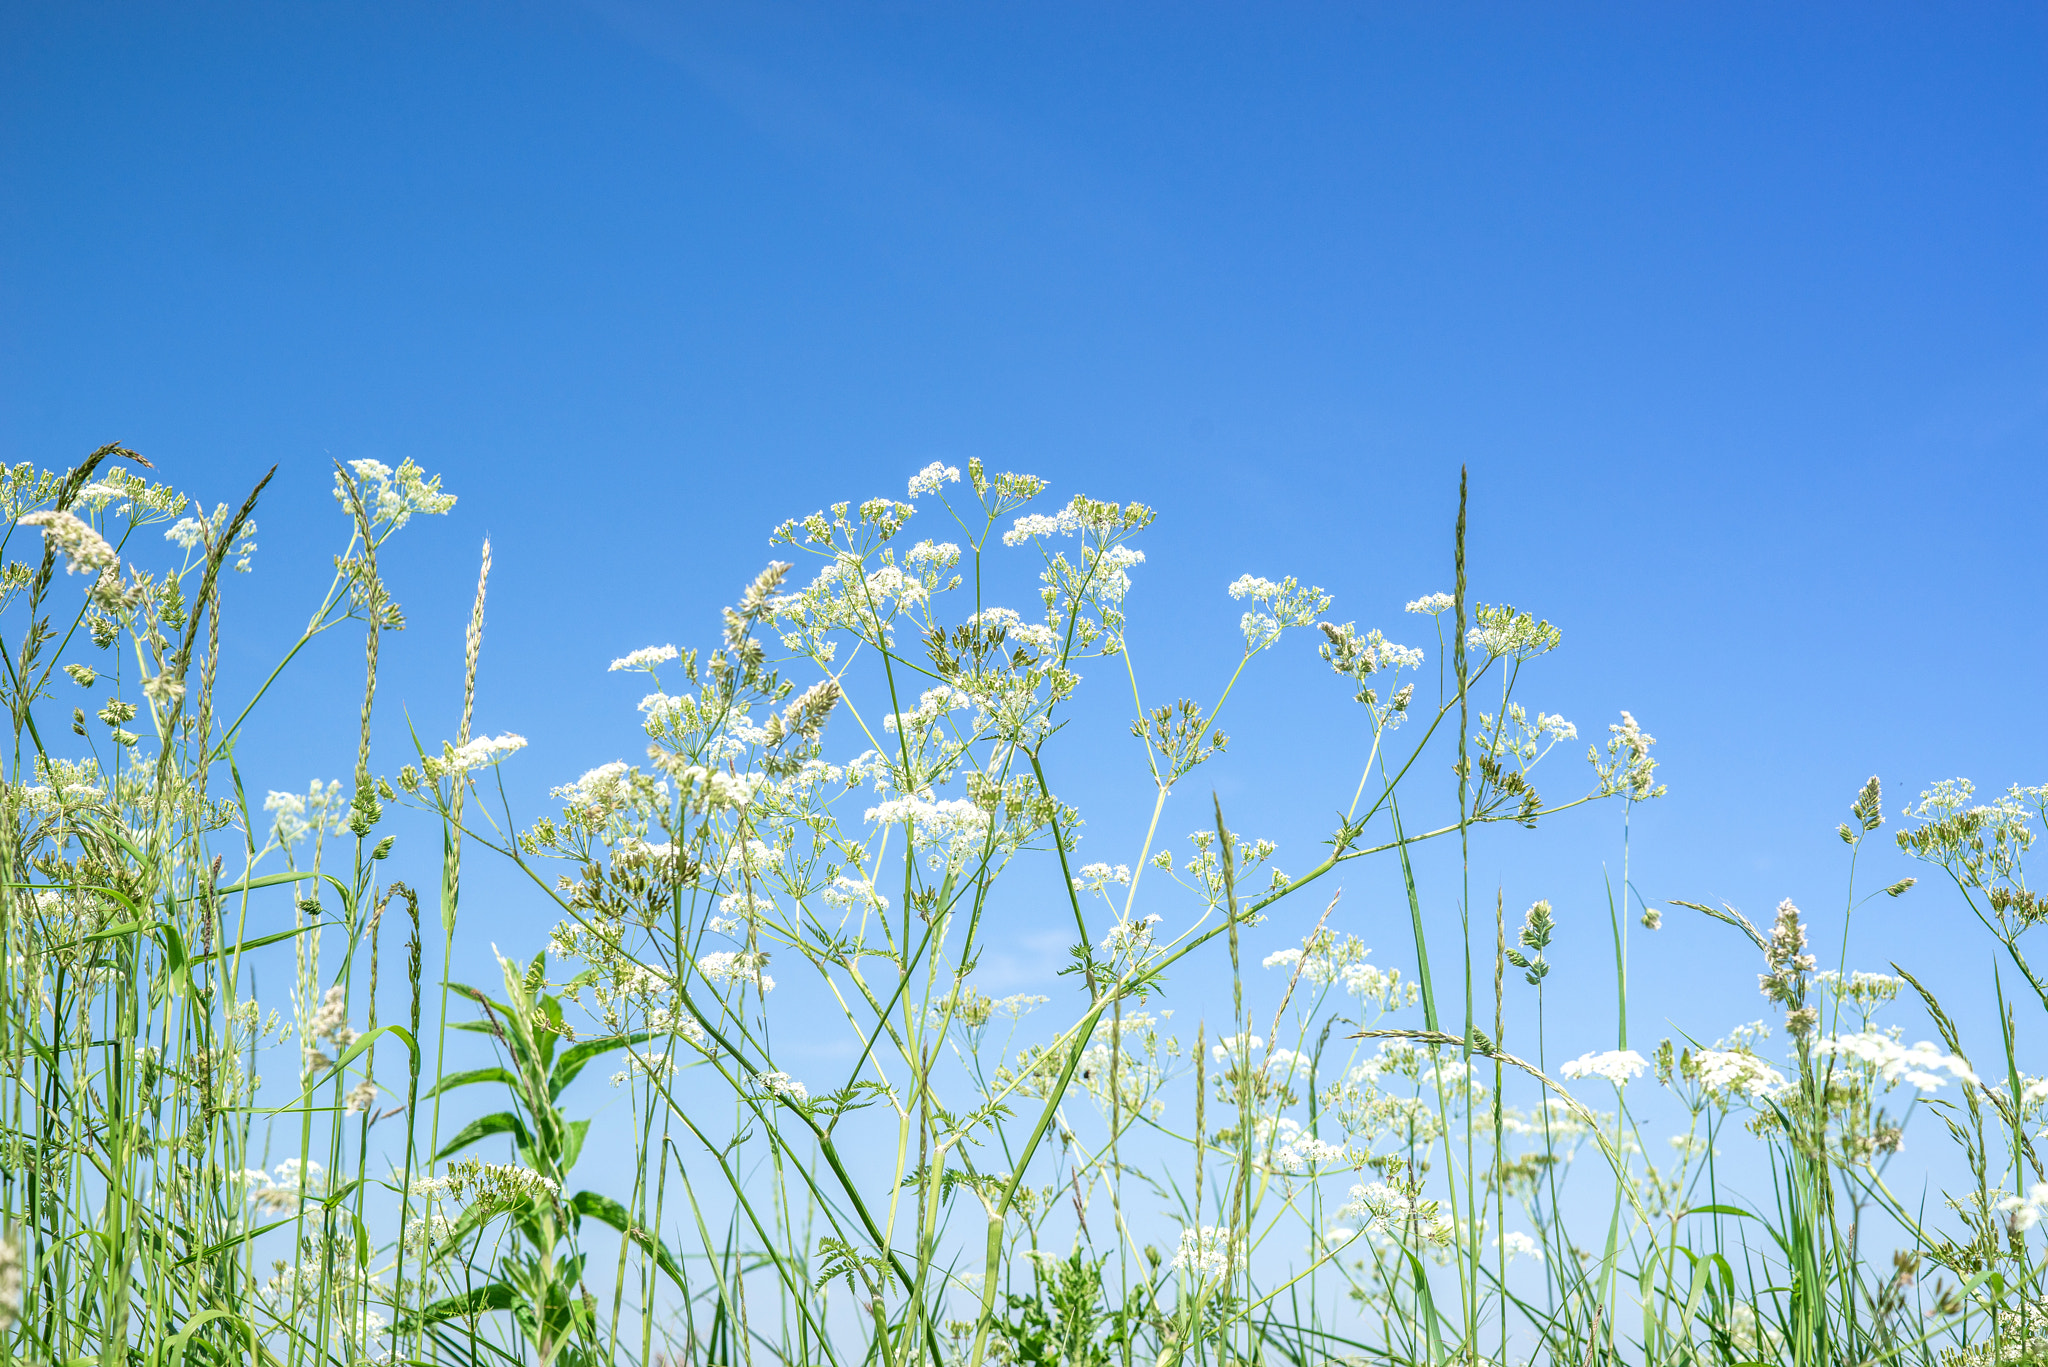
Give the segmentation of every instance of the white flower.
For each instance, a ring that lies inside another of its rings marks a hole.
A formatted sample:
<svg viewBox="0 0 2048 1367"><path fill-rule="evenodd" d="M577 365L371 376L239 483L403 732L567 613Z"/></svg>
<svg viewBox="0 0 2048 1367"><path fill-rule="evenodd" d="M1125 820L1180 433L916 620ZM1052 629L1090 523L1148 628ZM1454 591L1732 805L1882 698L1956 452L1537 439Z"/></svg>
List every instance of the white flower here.
<svg viewBox="0 0 2048 1367"><path fill-rule="evenodd" d="M1647 1067L1647 1060L1633 1049L1600 1052L1590 1052L1561 1066L1560 1073L1567 1078L1599 1077L1609 1081L1618 1087L1625 1086L1629 1079L1640 1075Z"/></svg>
<svg viewBox="0 0 2048 1367"><path fill-rule="evenodd" d="M965 620L972 625L979 625L989 632L1002 631L1006 641L1015 640L1041 651L1050 651L1058 644L1059 634L1052 627L1042 624L1024 622L1015 610L993 606L970 616Z"/></svg>
<svg viewBox="0 0 2048 1367"><path fill-rule="evenodd" d="M2038 1183L2032 1186L2027 1196L2008 1195L1994 1203L1994 1211L2005 1215L2012 1230L2023 1232L2033 1227L2048 1211L2048 1183Z"/></svg>
<svg viewBox="0 0 2048 1367"><path fill-rule="evenodd" d="M1407 612L1434 616L1450 609L1455 605L1455 600L1451 595L1439 592L1430 594L1408 603L1405 608Z"/></svg>
<svg viewBox="0 0 2048 1367"><path fill-rule="evenodd" d="M1227 1227L1205 1226L1196 1229L1184 1229L1181 1235L1179 1247L1170 1265L1173 1269L1192 1272L1199 1280L1224 1275L1242 1264L1244 1251L1242 1234L1234 1238Z"/></svg>
<svg viewBox="0 0 2048 1367"><path fill-rule="evenodd" d="M761 970L766 966L769 956L764 951L721 951L705 955L698 962L698 970L714 987L735 982L753 983L763 995L774 990L774 979Z"/></svg>
<svg viewBox="0 0 2048 1367"><path fill-rule="evenodd" d="M957 483L960 479L960 473L957 467L947 466L940 462L931 462L908 481L908 497L915 498L925 494L939 492L943 484L949 482Z"/></svg>
<svg viewBox="0 0 2048 1367"><path fill-rule="evenodd" d="M1519 1231L1507 1231L1499 1241L1509 1261L1519 1257L1530 1257L1540 1263L1544 1260L1543 1250L1530 1235Z"/></svg>
<svg viewBox="0 0 2048 1367"><path fill-rule="evenodd" d="M680 653L673 644L643 647L612 661L608 668L608 673L623 670L651 670L655 665L676 659Z"/></svg>
<svg viewBox="0 0 2048 1367"><path fill-rule="evenodd" d="M931 568L950 567L957 564L961 557L961 549L957 544L946 542L941 543L927 539L918 543L904 553L904 562L912 567Z"/></svg>
<svg viewBox="0 0 2048 1367"><path fill-rule="evenodd" d="M1121 921L1110 927L1099 946L1103 952L1113 955L1126 952L1136 955L1142 954L1151 941L1156 926L1164 919L1156 913L1143 918Z"/></svg>
<svg viewBox="0 0 2048 1367"><path fill-rule="evenodd" d="M477 737L458 747L445 741L441 756L428 755L423 758L422 766L429 780L466 774L472 770L494 765L507 756L527 746L526 738L510 733L504 733L496 737Z"/></svg>
<svg viewBox="0 0 2048 1367"><path fill-rule="evenodd" d="M198 518L185 517L166 530L165 539L187 550L191 549L204 541L208 528L206 522Z"/></svg>
<svg viewBox="0 0 2048 1367"><path fill-rule="evenodd" d="M758 1075L756 1080L761 1087L772 1095L791 1099L800 1103L808 1100L808 1093L805 1085L783 1072L766 1072Z"/></svg>
<svg viewBox="0 0 2048 1367"><path fill-rule="evenodd" d="M1923 1090L1936 1090L1949 1080L1938 1075L1937 1070L1945 1070L1955 1080L1971 1084L1979 1082L1976 1075L1962 1059L1941 1053L1929 1042L1923 1041L1908 1047L1889 1036L1874 1031L1824 1038L1815 1042L1813 1052L1817 1055L1836 1055L1854 1058L1873 1067L1887 1088L1903 1081Z"/></svg>
<svg viewBox="0 0 2048 1367"><path fill-rule="evenodd" d="M1128 885L1131 878L1130 868L1125 865L1112 866L1099 862L1083 866L1073 881L1074 891L1104 891L1108 885Z"/></svg>
<svg viewBox="0 0 2048 1367"><path fill-rule="evenodd" d="M1004 533L1003 540L1007 546L1020 546L1033 539L1057 535L1071 535L1080 529L1081 523L1078 513L1071 506L1054 515L1022 514L1017 517L1011 529Z"/></svg>
<svg viewBox="0 0 2048 1367"><path fill-rule="evenodd" d="M47 544L65 557L66 573L81 572L96 580L109 573L118 574L119 559L112 546L88 524L69 512L47 510L28 514L17 519L17 525L42 527Z"/></svg>
<svg viewBox="0 0 2048 1367"><path fill-rule="evenodd" d="M1265 1042L1261 1037L1247 1033L1225 1037L1211 1048L1213 1057L1219 1063L1242 1056L1248 1052L1258 1052L1264 1050Z"/></svg>
<svg viewBox="0 0 2048 1367"><path fill-rule="evenodd" d="M1784 1075L1753 1054L1745 1052L1702 1049L1690 1054L1701 1086L1709 1092L1725 1092L1763 1097L1774 1096L1789 1084Z"/></svg>

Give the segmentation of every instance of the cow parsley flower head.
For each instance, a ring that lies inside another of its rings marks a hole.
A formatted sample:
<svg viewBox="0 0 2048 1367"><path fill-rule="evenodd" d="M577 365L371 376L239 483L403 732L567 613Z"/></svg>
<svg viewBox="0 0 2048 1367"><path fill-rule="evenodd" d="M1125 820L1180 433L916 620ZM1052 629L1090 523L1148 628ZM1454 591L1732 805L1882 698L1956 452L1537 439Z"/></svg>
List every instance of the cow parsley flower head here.
<svg viewBox="0 0 2048 1367"><path fill-rule="evenodd" d="M1435 616L1451 609L1456 603L1452 595L1439 592L1430 594L1407 603L1405 610L1410 613Z"/></svg>
<svg viewBox="0 0 2048 1367"><path fill-rule="evenodd" d="M428 755L423 758L422 767L428 779L436 781L444 777L459 777L473 770L492 766L529 744L525 738L511 733L503 733L495 737L476 737L460 746L445 741L441 756Z"/></svg>
<svg viewBox="0 0 2048 1367"><path fill-rule="evenodd" d="M24 515L17 519L17 525L41 527L45 542L65 559L67 574L81 572L97 582L110 573L119 575L119 558L113 548L96 530L73 514L65 511L45 510Z"/></svg>
<svg viewBox="0 0 2048 1367"><path fill-rule="evenodd" d="M1783 1091L1789 1084L1785 1076L1756 1055L1744 1049L1728 1050L1701 1049L1687 1052L1683 1064L1683 1072L1695 1079L1706 1092L1719 1096L1769 1098Z"/></svg>
<svg viewBox="0 0 2048 1367"><path fill-rule="evenodd" d="M1942 1053L1930 1042L1923 1041L1908 1047L1890 1035L1871 1031L1821 1038L1811 1046L1816 1056L1834 1056L1859 1061L1870 1068L1887 1089L1902 1081L1921 1090L1934 1091L1951 1079L1974 1085L1979 1079L1964 1059Z"/></svg>
<svg viewBox="0 0 2048 1367"><path fill-rule="evenodd" d="M764 1072L757 1076L757 1083L772 1096L785 1097L800 1103L809 1099L806 1087L785 1072Z"/></svg>
<svg viewBox="0 0 2048 1367"><path fill-rule="evenodd" d="M1225 1276L1241 1265L1245 1249L1242 1233L1234 1235L1228 1227L1204 1226L1182 1230L1179 1247L1170 1265L1173 1270L1190 1272L1199 1280Z"/></svg>
<svg viewBox="0 0 2048 1367"><path fill-rule="evenodd" d="M1624 1086L1631 1078L1641 1075L1648 1065L1646 1059L1634 1050L1615 1050L1600 1052L1590 1052L1561 1066L1560 1071L1566 1078L1600 1077L1618 1086Z"/></svg>
<svg viewBox="0 0 2048 1367"><path fill-rule="evenodd" d="M608 673L623 670L652 670L654 666L676 659L679 653L673 644L643 647L612 661L608 668Z"/></svg>
<svg viewBox="0 0 2048 1367"><path fill-rule="evenodd" d="M408 458L395 470L374 458L349 462L350 477L337 470L335 477L335 498L343 508L352 512L358 498L374 528L382 527L386 533L403 526L416 514L433 515L446 514L456 503L456 496L441 492L439 476L427 477L419 466Z"/></svg>
<svg viewBox="0 0 2048 1367"><path fill-rule="evenodd" d="M2035 1183L2026 1196L2008 1195L1994 1203L1994 1211L2005 1216L2010 1229L2015 1233L2022 1233L2039 1223L2044 1214L2048 1214L2048 1183Z"/></svg>
<svg viewBox="0 0 2048 1367"><path fill-rule="evenodd" d="M1101 892L1111 885L1125 886L1131 882L1131 871L1127 865L1112 865L1098 862L1081 867L1079 875L1072 880L1074 891Z"/></svg>
<svg viewBox="0 0 2048 1367"><path fill-rule="evenodd" d="M960 479L960 469L936 461L929 464L910 479L908 485L908 496L914 498L927 494L939 492L945 483L957 483Z"/></svg>
<svg viewBox="0 0 2048 1367"><path fill-rule="evenodd" d="M1300 585L1291 575L1277 582L1245 573L1229 585L1228 592L1233 599L1248 600L1255 606L1242 615L1240 624L1248 655L1270 647L1286 628L1312 624L1333 602L1332 596L1317 587Z"/></svg>

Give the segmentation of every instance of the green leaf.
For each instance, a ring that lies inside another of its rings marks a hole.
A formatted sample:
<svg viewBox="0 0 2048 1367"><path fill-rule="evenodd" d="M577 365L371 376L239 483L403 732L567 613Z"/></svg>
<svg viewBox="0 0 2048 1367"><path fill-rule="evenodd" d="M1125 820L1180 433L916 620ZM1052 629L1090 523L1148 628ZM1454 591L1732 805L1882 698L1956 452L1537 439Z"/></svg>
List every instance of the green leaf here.
<svg viewBox="0 0 2048 1367"><path fill-rule="evenodd" d="M422 1094L422 1100L443 1094L456 1087L487 1082L500 1082L516 1092L519 1086L519 1079L503 1067L487 1067L444 1076L435 1086Z"/></svg>
<svg viewBox="0 0 2048 1367"><path fill-rule="evenodd" d="M434 1161L439 1162L466 1147L492 1135L511 1133L520 1149L530 1149L533 1141L522 1120L512 1112L499 1112L481 1118L464 1127L435 1157Z"/></svg>
<svg viewBox="0 0 2048 1367"><path fill-rule="evenodd" d="M555 1063L550 1081L550 1100L556 1099L570 1082L575 1078L589 1061L611 1051L628 1046L637 1046L654 1039L654 1032L644 1031L626 1035L594 1040L580 1043L565 1051Z"/></svg>
<svg viewBox="0 0 2048 1367"><path fill-rule="evenodd" d="M418 1316L404 1322L403 1329L407 1331L443 1322L449 1319L499 1310L511 1310L519 1301L515 1288L504 1282L493 1282L434 1302L424 1307Z"/></svg>
<svg viewBox="0 0 2048 1367"><path fill-rule="evenodd" d="M567 1123L562 1127L564 1131L563 1148L559 1169L565 1174L574 1167L579 1157L591 1121L587 1119Z"/></svg>

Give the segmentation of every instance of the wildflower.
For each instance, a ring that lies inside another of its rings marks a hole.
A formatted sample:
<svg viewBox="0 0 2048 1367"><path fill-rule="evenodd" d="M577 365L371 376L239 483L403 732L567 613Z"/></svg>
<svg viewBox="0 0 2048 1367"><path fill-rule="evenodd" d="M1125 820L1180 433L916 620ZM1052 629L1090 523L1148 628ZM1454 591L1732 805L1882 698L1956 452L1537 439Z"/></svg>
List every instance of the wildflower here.
<svg viewBox="0 0 2048 1367"><path fill-rule="evenodd" d="M367 1113L374 1108L379 1091L373 1081L365 1077L344 1096L343 1110L345 1114Z"/></svg>
<svg viewBox="0 0 2048 1367"><path fill-rule="evenodd" d="M432 780L465 774L474 769L493 766L507 756L527 746L528 741L523 737L508 732L495 737L477 737L458 747L445 741L442 756L426 756L422 763L428 778Z"/></svg>
<svg viewBox="0 0 2048 1367"><path fill-rule="evenodd" d="M1227 1227L1202 1226L1182 1231L1179 1247L1170 1265L1173 1270L1190 1272L1202 1280L1226 1275L1242 1264L1244 1251L1242 1234L1234 1236Z"/></svg>
<svg viewBox="0 0 2048 1367"><path fill-rule="evenodd" d="M1251 600L1255 608L1243 614L1240 625L1245 638L1247 655L1272 646L1286 627L1310 625L1332 602L1331 596L1318 587L1302 587L1291 575L1278 583L1246 573L1228 586L1231 598Z"/></svg>
<svg viewBox="0 0 2048 1367"><path fill-rule="evenodd" d="M908 485L908 496L912 498L940 491L945 482L959 483L960 473L957 467L947 466L940 462L931 462L910 479Z"/></svg>
<svg viewBox="0 0 2048 1367"><path fill-rule="evenodd" d="M1682 1071L1696 1079L1703 1089L1712 1094L1743 1095L1762 1098L1772 1097L1789 1085L1784 1075L1747 1050L1724 1050L1702 1049L1688 1052L1681 1062Z"/></svg>
<svg viewBox="0 0 2048 1367"><path fill-rule="evenodd" d="M203 519L192 517L184 517L165 531L165 539L184 549L189 550L201 544L207 538L208 526Z"/></svg>
<svg viewBox="0 0 2048 1367"><path fill-rule="evenodd" d="M1022 545L1032 540L1056 535L1067 536L1081 529L1080 517L1071 505L1056 515L1021 514L1015 520L1011 529L1003 534L1004 545L1013 547Z"/></svg>
<svg viewBox="0 0 2048 1367"><path fill-rule="evenodd" d="M1554 649L1561 643L1561 631L1546 620L1540 620L1526 612L1519 612L1510 605L1482 605L1477 606L1475 614L1477 622L1467 633L1467 647L1493 656L1525 661Z"/></svg>
<svg viewBox="0 0 2048 1367"><path fill-rule="evenodd" d="M1441 1212L1438 1201L1428 1201L1385 1182L1376 1181L1351 1187L1351 1200L1337 1212L1339 1219L1359 1219L1369 1228L1386 1235L1405 1235L1411 1231L1430 1244L1448 1244L1455 1234L1455 1225Z"/></svg>
<svg viewBox="0 0 2048 1367"><path fill-rule="evenodd" d="M1437 592L1406 603L1405 612L1436 616L1452 608L1455 604L1455 600L1451 594Z"/></svg>
<svg viewBox="0 0 2048 1367"><path fill-rule="evenodd" d="M800 1103L808 1101L808 1092L804 1085L784 1072L765 1072L757 1075L756 1082L772 1096L787 1098Z"/></svg>
<svg viewBox="0 0 2048 1367"><path fill-rule="evenodd" d="M766 951L719 951L702 956L697 965L699 971L714 987L736 982L751 982L763 995L774 990L774 979L762 971L770 958Z"/></svg>
<svg viewBox="0 0 2048 1367"><path fill-rule="evenodd" d="M560 1183L532 1169L519 1164L489 1164L471 1158L454 1162L443 1176L417 1179L411 1190L414 1197L458 1203L468 1201L487 1208L506 1208L530 1201L552 1201L560 1197Z"/></svg>
<svg viewBox="0 0 2048 1367"><path fill-rule="evenodd" d="M1164 919L1156 913L1143 918L1119 922L1108 929L1100 946L1103 952L1114 955L1120 953L1141 954L1151 940L1156 925Z"/></svg>
<svg viewBox="0 0 2048 1367"><path fill-rule="evenodd" d="M1648 1061L1634 1050L1614 1050L1601 1052L1590 1052L1560 1066L1562 1076L1575 1079L1592 1076L1602 1078L1619 1087L1625 1086L1628 1080L1641 1074L1648 1065Z"/></svg>
<svg viewBox="0 0 2048 1367"><path fill-rule="evenodd" d="M2048 1211L2048 1183L2035 1183L2025 1197L2009 1194L1994 1203L1993 1210L2006 1216L2009 1228L2017 1234L2032 1228Z"/></svg>
<svg viewBox="0 0 2048 1367"><path fill-rule="evenodd" d="M1519 1231L1508 1231L1501 1236L1499 1244L1510 1262L1519 1257L1529 1257L1540 1263L1544 1260L1542 1248L1530 1235Z"/></svg>
<svg viewBox="0 0 2048 1367"><path fill-rule="evenodd" d="M1654 780L1656 762L1649 754L1655 738L1642 730L1630 712L1622 711L1622 723L1610 724L1605 762L1596 747L1589 746L1588 758L1595 768L1600 796L1621 795L1631 801L1647 800L1663 796L1667 788Z"/></svg>
<svg viewBox="0 0 2048 1367"><path fill-rule="evenodd" d="M109 574L119 575L119 558L111 545L88 524L69 512L46 510L25 515L17 519L17 525L43 527L46 544L65 557L67 573L82 572L97 581Z"/></svg>
<svg viewBox="0 0 2048 1367"><path fill-rule="evenodd" d="M1875 1032L1860 1032L1816 1040L1812 1047L1815 1055L1853 1058L1871 1067L1887 1088L1902 1081L1922 1090L1934 1091L1950 1080L1940 1076L1938 1070L1947 1072L1952 1079L1973 1085L1979 1080L1964 1059L1940 1053L1931 1042L1923 1041L1907 1047L1892 1036Z"/></svg>
<svg viewBox="0 0 2048 1367"><path fill-rule="evenodd" d="M676 659L680 652L671 644L640 648L612 661L608 668L608 673L623 670L651 670L656 665Z"/></svg>
<svg viewBox="0 0 2048 1367"><path fill-rule="evenodd" d="M1257 1035L1245 1033L1237 1035L1225 1037L1212 1047L1212 1056L1219 1064L1248 1054L1262 1051L1265 1047L1265 1041Z"/></svg>
<svg viewBox="0 0 2048 1367"><path fill-rule="evenodd" d="M447 513L457 501L456 495L441 493L439 476L429 477L410 459L403 460L396 471L374 458L349 462L355 493L361 499L373 523L394 530L404 525L414 514L437 515ZM335 473L335 497L344 509L352 509L351 482L341 471Z"/></svg>
<svg viewBox="0 0 2048 1367"><path fill-rule="evenodd" d="M1111 866L1105 863L1092 863L1081 868L1079 875L1072 880L1074 891L1103 891L1110 885L1128 885L1131 878L1130 867L1123 865Z"/></svg>

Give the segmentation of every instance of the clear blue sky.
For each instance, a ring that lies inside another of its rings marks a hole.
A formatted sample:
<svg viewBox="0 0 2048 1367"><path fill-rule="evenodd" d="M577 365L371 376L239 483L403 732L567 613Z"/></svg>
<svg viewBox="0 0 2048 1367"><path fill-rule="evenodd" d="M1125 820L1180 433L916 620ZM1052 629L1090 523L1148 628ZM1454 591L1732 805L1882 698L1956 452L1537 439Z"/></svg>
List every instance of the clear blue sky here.
<svg viewBox="0 0 2048 1367"><path fill-rule="evenodd" d="M1633 866L1646 895L1831 905L1840 885L1832 828L1866 774L1886 777L1888 804L1953 773L1992 787L2048 779L2041 560L2048 493L2048 12L2036 5L663 5L6 4L0 28L0 456L59 465L117 438L211 498L233 498L275 461L258 569L227 609L252 644L287 640L331 555L330 459L418 459L463 498L452 518L408 531L389 571L413 628L387 648L390 740L402 704L429 736L450 731L475 548L488 533L498 556L480 724L533 738L513 775L524 797L634 748L634 690L602 668L650 641L695 641L767 554L766 528L833 499L891 492L928 459L1029 469L1073 490L1160 506L1133 610L1162 694L1209 690L1234 644L1231 577L1294 572L1339 594L1337 614L1403 637L1402 601L1445 586L1458 467L1472 469L1475 591L1560 621L1567 643L1527 696L1595 733L1626 706L1658 737L1673 795L1638 819ZM1253 680L1211 784L1298 864L1355 777L1342 698L1302 648ZM358 644L330 639L251 743L260 788L346 774ZM1483 853L1513 907L1550 895L1599 988L1601 862L1619 854L1606 816ZM1708 1033L1763 1012L1726 931L1677 921L1637 952L1647 1012ZM1981 988L1987 956L1933 884L1870 913L1869 941ZM1087 854L1115 859L1131 786L1105 771L1073 779L1101 802ZM1395 904L1377 883L1346 889L1356 928L1400 961ZM547 917L508 899L491 922L530 946ZM1174 833L1200 826L1206 790L1181 798ZM1708 965L1728 994L1689 1012Z"/></svg>

